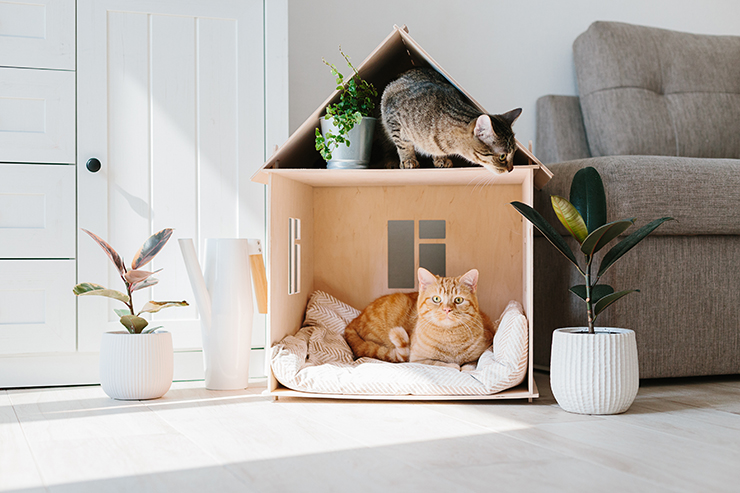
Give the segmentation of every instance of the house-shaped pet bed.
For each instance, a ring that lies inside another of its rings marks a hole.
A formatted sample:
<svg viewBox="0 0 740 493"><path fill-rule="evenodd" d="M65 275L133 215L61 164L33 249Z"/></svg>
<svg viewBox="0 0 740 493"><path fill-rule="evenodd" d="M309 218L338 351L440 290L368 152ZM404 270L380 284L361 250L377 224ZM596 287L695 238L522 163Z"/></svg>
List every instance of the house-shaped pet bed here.
<svg viewBox="0 0 740 493"><path fill-rule="evenodd" d="M273 396L396 399L474 399L533 398L539 395L532 375L533 251L533 228L509 204L516 200L532 205L534 187L541 188L553 175L518 140L512 173L498 174L459 160L453 168L380 169L371 164L371 169L329 169L314 147L314 132L327 105L339 100L336 90L261 168L252 179L268 186L267 254L269 282L268 335L271 358L267 393ZM429 365L367 361L353 362L342 337L344 326L374 299L392 292L417 290L415 270L421 265L440 275L457 276L474 267L480 271L478 294L481 309L500 324L492 349L483 354L475 372L469 373ZM360 76L374 84L380 95L387 84L411 67L434 67L461 91L475 107L486 113L409 35L405 27L395 29L357 68Z"/></svg>

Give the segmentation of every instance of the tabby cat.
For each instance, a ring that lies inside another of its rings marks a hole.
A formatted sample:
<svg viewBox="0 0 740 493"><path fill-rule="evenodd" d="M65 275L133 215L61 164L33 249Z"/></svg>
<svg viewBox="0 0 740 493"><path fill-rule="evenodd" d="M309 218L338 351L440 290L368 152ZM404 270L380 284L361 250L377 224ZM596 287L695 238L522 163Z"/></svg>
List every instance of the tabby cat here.
<svg viewBox="0 0 740 493"><path fill-rule="evenodd" d="M416 153L433 157L434 167L452 167L450 156L457 155L498 173L513 170L513 158L516 148L512 125L521 113L521 107L500 115L483 114L469 103L459 91L434 69L417 68L406 72L386 87L381 98L381 119L386 133L397 149L401 168L418 168L419 164Z"/></svg>
<svg viewBox="0 0 740 493"><path fill-rule="evenodd" d="M410 293L395 293L378 298L365 308L362 313L346 327L345 336L356 357L370 357L392 362L402 362L406 361L468 369L474 368L479 357L492 343L494 325L486 314L480 311L476 294L479 272L474 269L459 277L438 277L423 268L419 268L418 275L420 291Z"/></svg>

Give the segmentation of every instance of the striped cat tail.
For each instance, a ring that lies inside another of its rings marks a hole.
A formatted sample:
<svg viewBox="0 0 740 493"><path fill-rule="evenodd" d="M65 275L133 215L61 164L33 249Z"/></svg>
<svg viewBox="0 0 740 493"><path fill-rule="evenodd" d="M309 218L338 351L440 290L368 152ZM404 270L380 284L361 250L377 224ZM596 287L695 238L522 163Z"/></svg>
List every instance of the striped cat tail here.
<svg viewBox="0 0 740 493"><path fill-rule="evenodd" d="M358 334L355 322L357 319L347 326L345 330L345 338L351 347L354 354L355 358L367 357L392 362L399 362L408 361L408 341L406 344L405 357L403 349L399 349L394 342L394 347L391 348L383 346L371 341L367 341ZM405 331L401 329L406 337L407 342L408 336Z"/></svg>
<svg viewBox="0 0 740 493"><path fill-rule="evenodd" d="M390 351L395 353L396 361L405 362L409 361L410 347L410 340L408 334L404 328L399 326L390 328L389 333L389 337L396 349Z"/></svg>

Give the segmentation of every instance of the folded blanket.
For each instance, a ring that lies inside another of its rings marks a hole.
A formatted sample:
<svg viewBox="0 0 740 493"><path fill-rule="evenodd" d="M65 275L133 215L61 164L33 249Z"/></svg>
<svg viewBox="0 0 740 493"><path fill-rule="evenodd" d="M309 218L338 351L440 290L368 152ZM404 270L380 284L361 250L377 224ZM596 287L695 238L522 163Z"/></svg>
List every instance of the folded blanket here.
<svg viewBox="0 0 740 493"><path fill-rule="evenodd" d="M481 355L474 371L461 371L446 367L412 363L391 363L369 358L354 359L352 351L343 336L344 329L360 312L324 292L316 291L310 296L304 325L295 335L286 337L271 348L271 369L281 384L291 389L308 392L332 394L401 395L488 395L516 386L524 379L527 370L528 346L528 322L519 303L515 301L510 302L497 322L498 328L493 340L493 345Z"/></svg>

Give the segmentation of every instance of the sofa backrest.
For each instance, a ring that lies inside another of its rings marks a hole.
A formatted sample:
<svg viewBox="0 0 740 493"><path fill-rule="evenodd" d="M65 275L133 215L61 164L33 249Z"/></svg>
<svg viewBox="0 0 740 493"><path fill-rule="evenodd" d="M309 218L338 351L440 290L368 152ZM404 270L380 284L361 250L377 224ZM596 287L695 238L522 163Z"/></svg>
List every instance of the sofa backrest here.
<svg viewBox="0 0 740 493"><path fill-rule="evenodd" d="M620 155L658 155L724 158L740 158L740 37L699 35L613 22L595 22L575 40L573 47L582 113L590 151L593 156Z"/></svg>

